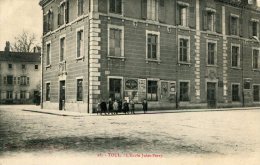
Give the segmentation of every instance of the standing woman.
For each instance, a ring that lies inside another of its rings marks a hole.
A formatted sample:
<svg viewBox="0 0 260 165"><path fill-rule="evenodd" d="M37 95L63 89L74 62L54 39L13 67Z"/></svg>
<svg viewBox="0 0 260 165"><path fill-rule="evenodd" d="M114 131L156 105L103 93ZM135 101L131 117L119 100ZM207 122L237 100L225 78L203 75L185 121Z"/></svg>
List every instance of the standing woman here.
<svg viewBox="0 0 260 165"><path fill-rule="evenodd" d="M146 113L148 108L147 100L145 99L144 99L142 104L144 113Z"/></svg>

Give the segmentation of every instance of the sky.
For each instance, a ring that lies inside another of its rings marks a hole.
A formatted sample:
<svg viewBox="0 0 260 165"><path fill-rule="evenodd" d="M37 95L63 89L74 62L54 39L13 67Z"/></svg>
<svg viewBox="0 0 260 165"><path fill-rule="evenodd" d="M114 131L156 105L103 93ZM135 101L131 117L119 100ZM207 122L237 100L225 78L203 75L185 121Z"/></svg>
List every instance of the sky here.
<svg viewBox="0 0 260 165"><path fill-rule="evenodd" d="M39 3L39 0L0 0L0 51L3 51L5 46L5 42L8 41L12 42L14 41L14 37L20 34L24 31L27 31L35 34L37 39L37 44L38 42L41 46L42 24L42 12L41 8L38 3Z"/></svg>

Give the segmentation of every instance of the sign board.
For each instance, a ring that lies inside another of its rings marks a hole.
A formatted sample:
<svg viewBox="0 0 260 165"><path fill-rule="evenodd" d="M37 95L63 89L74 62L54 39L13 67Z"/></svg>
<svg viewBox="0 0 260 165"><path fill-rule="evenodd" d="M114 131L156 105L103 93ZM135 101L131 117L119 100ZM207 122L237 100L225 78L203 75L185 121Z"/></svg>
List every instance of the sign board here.
<svg viewBox="0 0 260 165"><path fill-rule="evenodd" d="M142 99L146 99L146 87L147 89L146 83L146 79L139 79L138 82L138 101L141 102L144 100Z"/></svg>

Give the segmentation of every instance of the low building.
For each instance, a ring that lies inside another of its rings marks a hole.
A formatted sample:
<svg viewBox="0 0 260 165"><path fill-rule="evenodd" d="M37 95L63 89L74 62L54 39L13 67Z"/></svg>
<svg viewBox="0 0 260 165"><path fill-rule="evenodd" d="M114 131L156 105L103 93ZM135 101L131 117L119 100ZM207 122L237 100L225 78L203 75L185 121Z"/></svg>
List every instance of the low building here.
<svg viewBox="0 0 260 165"><path fill-rule="evenodd" d="M202 108L249 106L260 105L260 50L259 35L260 31L259 24L260 13L259 6L255 0L144 0L40 0L44 17L43 52L43 107L48 108L92 113L95 109L96 104L101 100L110 98L114 100L125 99L133 99L137 103L141 103L143 99L148 99L149 109Z"/></svg>
<svg viewBox="0 0 260 165"><path fill-rule="evenodd" d="M10 45L8 41L6 44L5 51L0 51L0 104L31 104L35 102L36 96L40 95L41 85L41 62L40 53L14 52L10 52Z"/></svg>

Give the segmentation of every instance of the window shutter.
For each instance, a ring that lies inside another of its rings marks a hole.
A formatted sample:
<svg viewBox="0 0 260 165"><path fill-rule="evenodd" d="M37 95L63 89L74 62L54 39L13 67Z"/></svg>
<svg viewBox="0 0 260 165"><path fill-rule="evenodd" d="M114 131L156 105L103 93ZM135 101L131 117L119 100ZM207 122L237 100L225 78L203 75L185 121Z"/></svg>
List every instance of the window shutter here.
<svg viewBox="0 0 260 165"><path fill-rule="evenodd" d="M43 26L43 33L46 33L47 31L47 16L49 15L45 14L47 15L44 15L43 21L44 19Z"/></svg>
<svg viewBox="0 0 260 165"><path fill-rule="evenodd" d="M30 93L28 92L26 92L26 99L29 99Z"/></svg>
<svg viewBox="0 0 260 165"><path fill-rule="evenodd" d="M196 17L195 8L193 3L189 4L191 5L189 8L189 20L188 18L189 22L189 27L191 28L195 28L196 26Z"/></svg>
<svg viewBox="0 0 260 165"><path fill-rule="evenodd" d="M208 26L207 15L207 11L205 10L202 11L203 19L203 30L208 30Z"/></svg>
<svg viewBox="0 0 260 165"><path fill-rule="evenodd" d="M31 78L27 77L27 83L25 84L29 85L30 83L30 79Z"/></svg>
<svg viewBox="0 0 260 165"><path fill-rule="evenodd" d="M180 10L180 4L179 6L176 2L177 7L176 5L176 25L180 25L181 24L180 19L180 12L181 8Z"/></svg>
<svg viewBox="0 0 260 165"><path fill-rule="evenodd" d="M232 35L233 34L232 31L232 25L231 20L232 22L232 16L230 16L229 19L229 34Z"/></svg>
<svg viewBox="0 0 260 165"><path fill-rule="evenodd" d="M59 6L58 13L58 18L57 21L58 19L57 23L59 27L61 24L61 15L60 10L61 8Z"/></svg>
<svg viewBox="0 0 260 165"><path fill-rule="evenodd" d="M54 28L53 19L54 21L53 16L54 18L53 12L51 12L50 21L50 30L52 31Z"/></svg>
<svg viewBox="0 0 260 165"><path fill-rule="evenodd" d="M222 33L222 24L221 15L219 13L215 13L216 20L215 23L216 32L218 33Z"/></svg>
<svg viewBox="0 0 260 165"><path fill-rule="evenodd" d="M141 14L142 12L142 19L147 19L147 0L142 0L142 4L140 5L142 5L142 9Z"/></svg>
<svg viewBox="0 0 260 165"><path fill-rule="evenodd" d="M159 0L159 22L165 22L166 16L166 15L165 0Z"/></svg>
<svg viewBox="0 0 260 165"><path fill-rule="evenodd" d="M65 9L65 20L66 22L64 23L68 23L69 21L69 1L66 1L66 2L65 6L66 4Z"/></svg>
<svg viewBox="0 0 260 165"><path fill-rule="evenodd" d="M242 14L239 20L239 33L242 38L244 34L243 22Z"/></svg>
<svg viewBox="0 0 260 165"><path fill-rule="evenodd" d="M5 75L4 80L4 84L7 84L7 77Z"/></svg>
<svg viewBox="0 0 260 165"><path fill-rule="evenodd" d="M253 34L252 36L253 30L252 31L253 26L252 21L250 19L248 22L248 34L249 38L252 38Z"/></svg>

